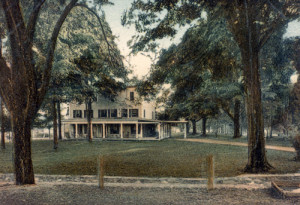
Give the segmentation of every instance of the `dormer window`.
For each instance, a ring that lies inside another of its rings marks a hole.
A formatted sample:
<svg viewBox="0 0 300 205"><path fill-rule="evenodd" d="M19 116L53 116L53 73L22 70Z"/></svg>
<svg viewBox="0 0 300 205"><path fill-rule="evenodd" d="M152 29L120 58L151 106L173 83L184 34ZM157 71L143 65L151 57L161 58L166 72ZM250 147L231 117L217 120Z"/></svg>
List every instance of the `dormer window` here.
<svg viewBox="0 0 300 205"><path fill-rule="evenodd" d="M134 101L134 92L130 92L130 101Z"/></svg>

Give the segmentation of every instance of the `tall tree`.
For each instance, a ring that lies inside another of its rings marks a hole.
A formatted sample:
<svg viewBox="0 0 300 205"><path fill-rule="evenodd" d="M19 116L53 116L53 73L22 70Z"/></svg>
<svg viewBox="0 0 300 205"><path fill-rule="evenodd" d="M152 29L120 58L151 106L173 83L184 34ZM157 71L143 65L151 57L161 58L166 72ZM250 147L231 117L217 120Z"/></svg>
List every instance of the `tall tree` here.
<svg viewBox="0 0 300 205"><path fill-rule="evenodd" d="M73 60L78 69L74 73L70 73L69 79L73 85L74 83L76 88L73 88L73 95L75 100L80 103L84 102L86 106L85 116L86 116L88 124L87 131L87 136L90 142L92 141L91 125L92 117L92 102L96 101L99 95L100 96L113 100L114 100L118 92L124 88L124 82L118 81L114 79L117 77L126 81L127 76L127 72L124 68L121 72L118 67L111 67L106 60L100 57L99 54L95 53L90 49L81 57Z"/></svg>
<svg viewBox="0 0 300 205"><path fill-rule="evenodd" d="M0 118L1 122L1 145L2 149L5 149L5 123L4 108L4 104L1 99L0 97L0 112L1 120Z"/></svg>
<svg viewBox="0 0 300 205"><path fill-rule="evenodd" d="M131 24L134 23L137 31L142 35L134 37L135 41L132 47L134 51L153 48L153 40L160 39L166 36L174 36L176 33L176 25L185 25L194 20L201 20L203 9L207 10L208 18L213 18L224 17L231 32L239 47L242 59L244 80L245 84L247 118L248 124L248 162L244 171L253 172L259 172L268 171L271 167L267 160L265 147L264 134L264 128L261 95L261 89L259 69L259 52L274 32L292 20L299 17L300 13L300 4L298 0L286 0L282 1L276 0L272 1L268 0L264 1L252 0L226 1L225 0L217 1L204 0L198 1L184 1L178 0L170 1L150 0L146 2L140 0L136 0L129 11L124 14L123 23Z"/></svg>
<svg viewBox="0 0 300 205"><path fill-rule="evenodd" d="M62 10L60 15L51 33L52 33L47 49L46 60L44 64L38 67L35 61L33 49L36 32L36 27L40 11L46 0L21 1L19 0L1 0L1 11L5 18L5 23L10 49L9 53L10 57L10 62L1 55L0 58L0 94L12 118L14 139L14 170L16 177L16 184L34 184L34 174L31 155L31 128L32 122L42 103L48 88L50 80L55 48L60 29L72 9L79 6L88 7L83 1L76 0L64 1L60 1ZM105 0L98 0L93 2L99 7L108 2Z"/></svg>

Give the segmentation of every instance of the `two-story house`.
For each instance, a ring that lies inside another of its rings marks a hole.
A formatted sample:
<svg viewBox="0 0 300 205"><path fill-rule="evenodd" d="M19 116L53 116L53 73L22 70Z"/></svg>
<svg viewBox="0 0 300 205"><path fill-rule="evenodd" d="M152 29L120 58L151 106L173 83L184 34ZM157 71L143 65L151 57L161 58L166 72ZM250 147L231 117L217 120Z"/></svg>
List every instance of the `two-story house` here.
<svg viewBox="0 0 300 205"><path fill-rule="evenodd" d="M94 138L156 138L160 139L170 137L171 133L171 123L162 122L155 119L156 118L155 114L156 110L153 102L148 102L143 100L139 97L135 87L131 87L128 87L118 95L114 101L112 101L103 97L99 96L96 101L92 103L92 127L91 125L93 139ZM87 134L87 129L86 108L85 104L70 103L69 108L69 115L67 119L63 120L64 134L64 138L85 138Z"/></svg>

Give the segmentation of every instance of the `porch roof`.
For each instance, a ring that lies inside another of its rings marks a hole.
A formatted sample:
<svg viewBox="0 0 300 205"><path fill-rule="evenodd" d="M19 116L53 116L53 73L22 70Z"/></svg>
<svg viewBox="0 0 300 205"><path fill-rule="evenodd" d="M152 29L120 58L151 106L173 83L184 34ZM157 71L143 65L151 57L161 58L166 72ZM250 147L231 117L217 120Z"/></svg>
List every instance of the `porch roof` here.
<svg viewBox="0 0 300 205"><path fill-rule="evenodd" d="M92 120L92 124L133 124L137 123L142 124L158 124L161 122L157 120L146 119L134 118L93 118ZM62 122L66 123L83 124L87 123L87 120L84 118L75 118L77 119L72 119L62 120Z"/></svg>
<svg viewBox="0 0 300 205"><path fill-rule="evenodd" d="M164 121L148 119L138 118L93 118L92 120L92 124L133 124L137 123L142 124L161 124L159 123L168 124L180 124L187 123L187 121ZM70 119L62 120L62 122L67 123L82 124L86 124L87 122L86 118L77 118L75 119Z"/></svg>

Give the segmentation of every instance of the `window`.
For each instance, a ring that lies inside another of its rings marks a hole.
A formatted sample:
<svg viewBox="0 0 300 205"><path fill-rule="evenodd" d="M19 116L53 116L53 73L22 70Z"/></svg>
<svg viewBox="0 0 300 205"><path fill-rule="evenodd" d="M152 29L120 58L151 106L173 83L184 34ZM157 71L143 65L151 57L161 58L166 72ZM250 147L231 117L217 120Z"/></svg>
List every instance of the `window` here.
<svg viewBox="0 0 300 205"><path fill-rule="evenodd" d="M73 118L82 118L82 111L80 110L73 110Z"/></svg>
<svg viewBox="0 0 300 205"><path fill-rule="evenodd" d="M87 118L87 110L84 110L84 118ZM90 110L90 115L92 119L93 117L93 110Z"/></svg>
<svg viewBox="0 0 300 205"><path fill-rule="evenodd" d="M144 108L144 118L146 118L146 112Z"/></svg>
<svg viewBox="0 0 300 205"><path fill-rule="evenodd" d="M101 118L107 118L107 110L98 110L98 117Z"/></svg>
<svg viewBox="0 0 300 205"><path fill-rule="evenodd" d="M128 117L128 113L127 109L122 109L121 112L121 117Z"/></svg>
<svg viewBox="0 0 300 205"><path fill-rule="evenodd" d="M129 109L129 117L138 117L138 109Z"/></svg>
<svg viewBox="0 0 300 205"><path fill-rule="evenodd" d="M111 109L111 117L117 117L117 109Z"/></svg>
<svg viewBox="0 0 300 205"><path fill-rule="evenodd" d="M134 92L130 92L130 101L134 101Z"/></svg>

